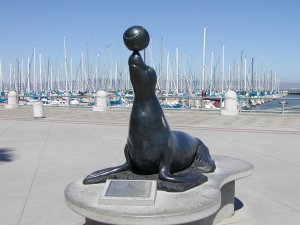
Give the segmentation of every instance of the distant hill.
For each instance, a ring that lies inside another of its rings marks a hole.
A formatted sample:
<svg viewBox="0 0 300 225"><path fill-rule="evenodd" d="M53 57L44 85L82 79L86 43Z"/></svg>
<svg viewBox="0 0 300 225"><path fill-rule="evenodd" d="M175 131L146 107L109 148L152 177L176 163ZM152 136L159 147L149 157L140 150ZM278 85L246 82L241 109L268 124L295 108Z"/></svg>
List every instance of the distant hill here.
<svg viewBox="0 0 300 225"><path fill-rule="evenodd" d="M300 88L300 83L296 82L281 82L280 85L280 89L284 89L295 88Z"/></svg>

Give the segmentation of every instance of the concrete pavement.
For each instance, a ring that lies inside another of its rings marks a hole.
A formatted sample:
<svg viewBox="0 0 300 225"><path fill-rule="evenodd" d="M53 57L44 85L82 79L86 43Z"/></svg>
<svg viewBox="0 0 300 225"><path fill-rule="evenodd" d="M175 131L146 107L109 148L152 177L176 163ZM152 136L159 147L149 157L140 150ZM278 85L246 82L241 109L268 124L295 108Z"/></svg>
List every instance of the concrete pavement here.
<svg viewBox="0 0 300 225"><path fill-rule="evenodd" d="M93 112L91 108L81 109L55 108L45 107L45 119L33 119L32 107L22 107L15 109L5 109L0 107L0 224L15 225L84 225L84 218L71 211L64 202L64 188L71 182L101 168L117 165L124 162L123 148L126 142L130 109L116 110L111 110L104 112ZM181 130L199 138L207 144L212 154L225 155L239 158L248 161L254 165L254 174L236 182L236 193L238 209L233 217L218 224L223 225L235 224L242 225L295 225L300 223L300 200L298 191L300 184L300 154L299 150L300 142L300 115L261 114L257 113L244 113L239 116L220 116L218 112L178 111L164 111L172 129Z"/></svg>

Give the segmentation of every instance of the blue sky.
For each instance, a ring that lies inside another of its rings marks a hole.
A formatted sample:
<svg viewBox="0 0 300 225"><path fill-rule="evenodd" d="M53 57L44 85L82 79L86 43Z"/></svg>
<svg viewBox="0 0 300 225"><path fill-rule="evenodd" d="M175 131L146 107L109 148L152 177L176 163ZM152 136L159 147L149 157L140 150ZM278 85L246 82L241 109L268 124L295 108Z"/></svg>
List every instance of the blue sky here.
<svg viewBox="0 0 300 225"><path fill-rule="evenodd" d="M181 55L184 51L196 71L201 71L203 40L203 27L206 26L206 63L210 64L210 52L214 50L215 58L222 56L222 45L225 44L225 66L234 62L239 62L242 50L249 63L253 56L254 62L266 71L276 72L280 77L282 82L300 82L300 0L253 0L249 1L233 0L133 0L87 0L83 1L69 0L28 0L24 1L8 0L0 0L0 55L4 76L8 73L9 63L15 64L16 59L31 57L34 45L37 52L54 64L60 62L64 58L63 37L66 36L67 51L68 57L72 57L74 67L79 64L82 51L87 52L87 41L89 45L89 56L91 64L96 64L98 52L102 61L107 55L108 48L113 60L126 59L130 53L125 47L122 40L123 32L129 27L136 24L144 26L149 32L152 38L154 59L158 65L160 58L160 47L161 37L163 37L163 46L173 57L177 46Z"/></svg>

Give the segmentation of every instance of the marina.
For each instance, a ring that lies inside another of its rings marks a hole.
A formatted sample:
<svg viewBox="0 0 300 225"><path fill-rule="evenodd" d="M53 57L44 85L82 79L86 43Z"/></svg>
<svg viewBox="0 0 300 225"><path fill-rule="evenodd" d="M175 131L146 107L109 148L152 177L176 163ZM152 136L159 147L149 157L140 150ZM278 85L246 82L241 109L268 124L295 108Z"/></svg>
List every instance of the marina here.
<svg viewBox="0 0 300 225"><path fill-rule="evenodd" d="M264 96L258 96L260 95L253 96L237 95L237 107L240 112L254 111L263 112L272 112L299 113L300 105L300 97L297 95L287 95L287 92L282 92L279 94L275 94ZM97 93L93 93L92 95L86 94L77 94L63 93L59 94L55 93L50 93L47 95L44 94L40 95L18 95L18 106L31 106L36 102L42 102L45 107L59 107L80 108L84 107L89 108L95 105L95 102L97 97ZM224 97L196 96L164 96L158 95L157 97L163 109L178 110L205 110L220 111L224 106ZM114 92L112 93L107 93L106 102L107 100L107 106L111 108L131 108L134 97L133 92L122 93L120 92ZM4 106L7 104L8 94L6 91L0 99L0 105Z"/></svg>
<svg viewBox="0 0 300 225"><path fill-rule="evenodd" d="M206 26L203 30L203 56L201 76L199 71L192 69L184 51L182 54L177 47L174 56L170 56L170 52L165 48L162 42L160 47L161 55L159 62L154 62L152 40L149 47L144 50L144 61L157 71L156 95L160 101L162 108L172 109L221 110L224 105L224 99L225 91L236 91L239 111L246 110L252 110L257 106L264 105L264 103L285 98L289 94L297 94L298 90L280 90L280 76L271 70L266 70L256 64L252 56L250 65L244 52L242 51L237 62L228 65L228 71L225 71L225 49L224 44L218 60L214 63L214 53L212 52L209 69L208 64L205 60L206 36ZM113 63L109 53L110 45L107 46L107 57L100 58L98 53L96 60L96 65L92 67L88 43L86 53L82 52L81 59L76 72L71 58L67 57L66 38L64 37L63 42L64 58L56 69L48 59L46 63L40 53L37 58L36 48L33 48L32 56L27 61L27 69L23 59L17 61L15 65L9 63L9 73L4 74L2 70L3 67L0 60L0 104L7 103L9 91L16 91L21 105L31 105L37 101L42 101L44 106L63 106L90 107L94 105L96 96L98 91L105 91L107 95L107 103L109 107L131 107L134 97L133 89L131 84L127 66L124 60L117 60ZM170 57L175 57L175 61L170 60Z"/></svg>
<svg viewBox="0 0 300 225"><path fill-rule="evenodd" d="M162 36L160 42L160 57L155 60L153 50L154 46L152 37L148 47L142 50L144 62L156 71L157 81L155 89L157 97L161 99L161 106L167 108L221 108L225 92L231 89L237 93L239 101L240 109L249 109L270 100L283 97L288 94L297 94L300 90L281 90L280 75L270 69L265 69L252 57L248 58L243 49L232 63L225 62L225 47L224 43L218 53L212 51L210 61L206 59L206 42L207 28L203 28L202 64L194 67L192 62L184 51L176 47L175 51L166 48ZM111 44L106 46L105 55L90 56L89 42L87 42L86 51L82 51L80 61L75 63L68 51L66 37L63 36L63 58L57 58L58 65L53 64L50 59L45 60L42 54L34 47L30 57L26 60L17 58L15 63L10 63L3 72L4 65L0 59L0 103L5 102L10 91L15 91L24 104L31 104L38 99L46 105L93 105L95 96L98 91L106 91L109 96L108 105L127 105L131 103L134 96L127 63L125 59L113 59L110 52ZM200 72L197 67L202 67ZM193 99L193 103L188 100ZM121 50L118 54L122 54Z"/></svg>

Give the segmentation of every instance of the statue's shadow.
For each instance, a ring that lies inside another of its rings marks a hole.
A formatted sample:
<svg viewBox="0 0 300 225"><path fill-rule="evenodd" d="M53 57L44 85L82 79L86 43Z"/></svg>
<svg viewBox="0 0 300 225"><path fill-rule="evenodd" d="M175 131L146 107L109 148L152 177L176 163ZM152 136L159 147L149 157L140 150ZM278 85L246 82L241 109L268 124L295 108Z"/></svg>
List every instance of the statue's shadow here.
<svg viewBox="0 0 300 225"><path fill-rule="evenodd" d="M8 149L0 148L0 163L1 161L5 162L9 162L14 160L14 157L12 153L13 151L12 149Z"/></svg>
<svg viewBox="0 0 300 225"><path fill-rule="evenodd" d="M235 197L234 206L234 211L237 211L241 209L241 207L242 209L244 205L242 201L239 201L241 200Z"/></svg>

